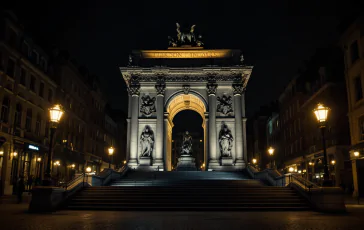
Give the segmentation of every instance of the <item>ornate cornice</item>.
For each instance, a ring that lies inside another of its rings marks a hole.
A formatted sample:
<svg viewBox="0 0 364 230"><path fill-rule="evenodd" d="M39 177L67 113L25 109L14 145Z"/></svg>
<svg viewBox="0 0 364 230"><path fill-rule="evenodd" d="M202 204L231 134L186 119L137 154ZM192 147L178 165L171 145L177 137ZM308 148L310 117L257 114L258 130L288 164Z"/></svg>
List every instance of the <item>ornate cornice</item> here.
<svg viewBox="0 0 364 230"><path fill-rule="evenodd" d="M214 83L208 83L206 87L208 96L212 95L216 95L216 93L218 85Z"/></svg>
<svg viewBox="0 0 364 230"><path fill-rule="evenodd" d="M140 84L134 83L136 84L129 85L128 89L127 89L129 94L132 96L139 96L140 92Z"/></svg>
<svg viewBox="0 0 364 230"><path fill-rule="evenodd" d="M233 89L233 93L234 97L236 95L242 95L244 93L245 89L243 85L244 84L234 84L232 85Z"/></svg>

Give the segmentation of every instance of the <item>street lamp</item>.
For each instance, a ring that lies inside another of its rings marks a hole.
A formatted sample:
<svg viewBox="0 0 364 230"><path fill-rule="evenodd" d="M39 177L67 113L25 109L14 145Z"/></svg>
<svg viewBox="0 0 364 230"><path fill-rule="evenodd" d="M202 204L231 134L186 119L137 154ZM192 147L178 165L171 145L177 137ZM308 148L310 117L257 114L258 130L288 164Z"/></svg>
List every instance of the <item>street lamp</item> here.
<svg viewBox="0 0 364 230"><path fill-rule="evenodd" d="M274 150L276 150L272 147L269 147L268 152L271 157L271 168L273 168L273 158Z"/></svg>
<svg viewBox="0 0 364 230"><path fill-rule="evenodd" d="M257 159L253 158L252 161L253 164L255 165L257 163Z"/></svg>
<svg viewBox="0 0 364 230"><path fill-rule="evenodd" d="M329 173L327 159L325 135L325 131L328 114L330 110L330 108L329 107L325 107L323 104L319 104L318 103L317 108L316 107L313 111L319 123L319 128L321 129L323 145L324 162L324 178L323 185L330 185L331 183L329 180Z"/></svg>
<svg viewBox="0 0 364 230"><path fill-rule="evenodd" d="M358 151L356 151L352 154L354 154L354 157L358 158L360 154Z"/></svg>
<svg viewBox="0 0 364 230"><path fill-rule="evenodd" d="M51 184L52 161L53 155L53 142L55 131L56 133L57 126L61 119L64 113L64 111L61 105L57 104L55 105L49 109L50 121L50 131L49 150L46 169L45 176L45 180L43 181L43 185L48 186L52 185Z"/></svg>
<svg viewBox="0 0 364 230"><path fill-rule="evenodd" d="M108 148L109 158L109 168L112 168L110 167L111 165L111 161L113 156L114 150L114 149L112 146Z"/></svg>

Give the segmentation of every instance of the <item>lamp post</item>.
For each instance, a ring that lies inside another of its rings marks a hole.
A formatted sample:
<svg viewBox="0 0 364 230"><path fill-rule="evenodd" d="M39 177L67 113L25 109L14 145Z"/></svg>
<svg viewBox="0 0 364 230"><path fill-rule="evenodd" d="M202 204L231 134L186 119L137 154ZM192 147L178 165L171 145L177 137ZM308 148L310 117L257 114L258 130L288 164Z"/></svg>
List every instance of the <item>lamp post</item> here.
<svg viewBox="0 0 364 230"><path fill-rule="evenodd" d="M271 157L271 168L273 168L273 158L274 150L276 150L272 147L269 147L268 152Z"/></svg>
<svg viewBox="0 0 364 230"><path fill-rule="evenodd" d="M317 107L313 111L316 117L319 124L319 128L321 129L323 149L324 161L324 178L323 185L326 186L331 184L331 182L329 180L329 174L327 158L326 145L325 135L325 131L328 114L328 113L330 109L329 107L326 107L322 104L318 104Z"/></svg>
<svg viewBox="0 0 364 230"><path fill-rule="evenodd" d="M53 107L49 109L50 117L50 131L49 150L46 169L45 176L43 183L43 185L48 186L52 185L51 180L52 165L53 149L53 142L55 131L56 133L57 126L61 119L63 114L64 114L64 111L61 105L57 104L53 106Z"/></svg>
<svg viewBox="0 0 364 230"><path fill-rule="evenodd" d="M110 167L112 162L111 163L114 151L114 149L112 146L108 148L109 158L109 168L112 168Z"/></svg>

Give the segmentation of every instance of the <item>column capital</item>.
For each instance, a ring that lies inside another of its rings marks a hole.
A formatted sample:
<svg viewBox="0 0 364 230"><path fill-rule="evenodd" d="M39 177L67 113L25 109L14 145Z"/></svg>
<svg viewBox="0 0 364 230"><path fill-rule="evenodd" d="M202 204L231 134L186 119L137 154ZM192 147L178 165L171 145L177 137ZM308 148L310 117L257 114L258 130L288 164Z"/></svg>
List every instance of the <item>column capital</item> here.
<svg viewBox="0 0 364 230"><path fill-rule="evenodd" d="M208 83L206 87L208 95L209 96L211 95L215 96L216 94L218 85L215 83Z"/></svg>
<svg viewBox="0 0 364 230"><path fill-rule="evenodd" d="M238 96L244 94L245 90L245 87L244 89L243 84L234 84L232 85L233 89L233 94L234 96Z"/></svg>
<svg viewBox="0 0 364 230"><path fill-rule="evenodd" d="M157 92L157 96L164 96L165 92L165 88L166 88L165 84L163 82L159 82L161 83L155 85L156 90Z"/></svg>
<svg viewBox="0 0 364 230"><path fill-rule="evenodd" d="M129 86L127 90L131 96L139 96L140 92L140 85L138 84L133 84Z"/></svg>

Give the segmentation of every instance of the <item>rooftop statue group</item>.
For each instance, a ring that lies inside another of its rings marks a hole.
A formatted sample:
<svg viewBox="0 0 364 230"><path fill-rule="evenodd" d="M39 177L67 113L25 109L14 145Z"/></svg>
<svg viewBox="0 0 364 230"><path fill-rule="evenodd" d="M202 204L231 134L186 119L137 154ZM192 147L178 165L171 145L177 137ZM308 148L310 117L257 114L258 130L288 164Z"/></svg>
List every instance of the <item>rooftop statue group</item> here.
<svg viewBox="0 0 364 230"><path fill-rule="evenodd" d="M187 31L181 31L181 28L179 24L180 23L176 23L177 29L176 27L177 34L176 38L172 38L171 36L168 37L169 41L169 45L172 47L187 46L201 47L203 46L203 42L201 41L202 37L201 35L196 36L194 33L194 29L196 25L191 26L190 30L186 32Z"/></svg>

